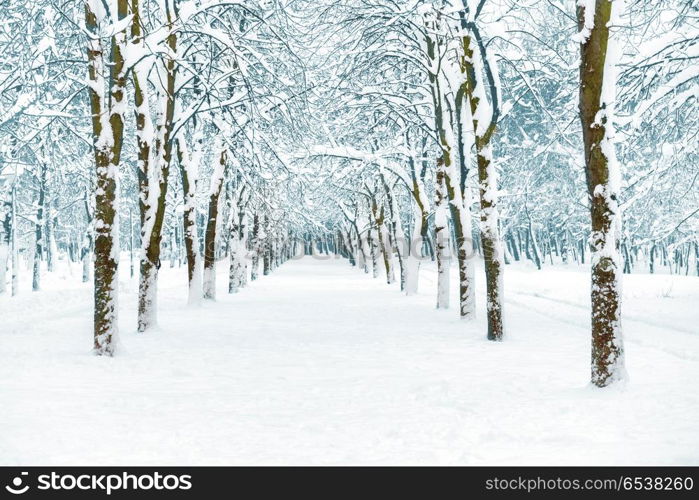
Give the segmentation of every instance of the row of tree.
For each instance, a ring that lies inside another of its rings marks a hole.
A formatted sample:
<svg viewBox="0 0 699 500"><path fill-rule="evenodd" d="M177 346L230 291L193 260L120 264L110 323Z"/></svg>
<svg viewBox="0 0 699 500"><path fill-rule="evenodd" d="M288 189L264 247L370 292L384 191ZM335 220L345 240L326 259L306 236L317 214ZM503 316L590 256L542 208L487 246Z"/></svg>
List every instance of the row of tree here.
<svg viewBox="0 0 699 500"><path fill-rule="evenodd" d="M256 277L261 262L266 273L296 252L338 252L363 270L399 283L405 294L417 294L420 265L428 258L437 262L437 308L449 308L450 264L458 267L459 315L468 320L476 314L474 255L484 259L488 339L503 340L503 275L507 263L528 259L537 266L573 262L592 264L592 381L603 387L622 375L619 274L638 268L699 275L696 114L698 38L695 8L685 2L666 0L622 12L618 0L583 0L574 9L546 0L523 3L506 0L317 1L127 0L0 2L0 294L10 285L16 294L21 256L31 264L35 291L41 287L42 262L50 272L61 255L83 264L83 280L95 280L95 352L112 355L116 330L118 269L122 250L131 251L131 273L139 276L138 331L146 331L157 323L158 270L162 259L186 260L190 302L215 297L215 262L229 256L229 291L234 292Z"/></svg>

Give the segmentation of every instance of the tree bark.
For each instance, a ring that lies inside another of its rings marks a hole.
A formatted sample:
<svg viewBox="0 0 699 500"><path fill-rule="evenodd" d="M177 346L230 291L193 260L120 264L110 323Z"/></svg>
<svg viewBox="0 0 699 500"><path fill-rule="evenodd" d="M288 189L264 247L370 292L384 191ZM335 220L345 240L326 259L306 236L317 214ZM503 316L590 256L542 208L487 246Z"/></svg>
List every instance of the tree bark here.
<svg viewBox="0 0 699 500"><path fill-rule="evenodd" d="M93 226L94 214L94 206L92 206L92 197L88 198L89 194L84 200L86 214L87 228L81 252L82 270L82 281L87 282L90 280L92 268L92 256L94 244Z"/></svg>
<svg viewBox="0 0 699 500"><path fill-rule="evenodd" d="M11 262L12 266L11 287L11 296L16 296L19 292L19 244L17 231L18 229L17 213L16 198L16 192L17 188L15 184L12 189L11 224L11 233L12 247Z"/></svg>
<svg viewBox="0 0 699 500"><path fill-rule="evenodd" d="M383 205L379 208L374 194L372 194L371 201L371 209L376 226L376 232L378 236L378 242L381 254L382 254L385 268L387 284L392 284L394 280L391 251L387 239L387 233L385 230L385 211Z"/></svg>
<svg viewBox="0 0 699 500"><path fill-rule="evenodd" d="M199 238L196 217L196 187L197 183L196 172L198 164L189 153L185 140L181 135L175 139L176 150L181 178L184 199L183 208L183 230L187 262L188 290L188 304L198 304L202 298L201 265L201 259L199 251Z"/></svg>
<svg viewBox="0 0 699 500"><path fill-rule="evenodd" d="M35 239L33 263L32 286L33 291L40 291L41 269L41 263L43 256L45 245L44 239L45 233L45 219L46 181L47 169L46 165L42 164L40 166L38 195L35 228Z"/></svg>
<svg viewBox="0 0 699 500"><path fill-rule="evenodd" d="M591 293L592 312L591 317L592 348L591 357L591 380L594 385L603 388L624 377L624 363L621 330L621 293L620 284L622 264L619 252L619 240L621 229L621 215L618 200L618 174L612 139L610 101L614 97L606 94L614 83L604 80L614 77L606 74L610 32L609 27L613 2L606 0L594 0L594 13L585 12L585 7L579 4L577 8L578 28L582 37L580 71L579 106L583 135L587 186L590 199L592 256L591 261L592 286Z"/></svg>
<svg viewBox="0 0 699 500"><path fill-rule="evenodd" d="M503 339L504 334L503 315L502 311L504 298L503 281L504 262L499 227L497 174L493 162L491 139L497 124L498 103L492 102L492 114L488 123L479 125L479 120L483 120L478 108L486 104L485 82L480 80L474 58L477 57L480 65L486 67L485 54L476 54L471 47L472 37L468 35L462 37L463 58L461 62L462 72L465 76L464 93L470 105L476 149L480 200L480 232L486 279L486 305L488 325L487 339L498 341ZM491 100L495 100L496 90L491 87ZM474 26L472 32L477 33Z"/></svg>
<svg viewBox="0 0 699 500"><path fill-rule="evenodd" d="M389 231L388 233L391 243L389 247L392 253L394 248L398 259L400 274L400 287L401 291L405 291L406 283L406 271L404 263L404 257L405 239L400 220L398 209L391 188L388 184L383 174L380 175L386 196L386 206L388 207L389 219Z"/></svg>
<svg viewBox="0 0 699 500"><path fill-rule="evenodd" d="M5 187L0 185L0 217L0 294L6 293L6 280L8 264L8 259L10 255L10 247L12 243L13 230L12 229L12 203L11 190Z"/></svg>
<svg viewBox="0 0 699 500"><path fill-rule="evenodd" d="M253 218L253 223L251 243L251 273L250 277L251 281L257 280L259 271L259 243L260 229L259 216L256 212Z"/></svg>
<svg viewBox="0 0 699 500"><path fill-rule="evenodd" d="M163 226L165 215L167 187L172 155L172 145L171 134L174 122L175 104L176 70L175 56L177 48L177 38L174 28L176 13L170 1L164 2L166 13L166 29L168 33L166 40L170 53L164 62L166 75L164 101L160 106L162 110L155 131L155 144L143 145L149 141L147 124L139 137L139 162L143 165L145 178L141 182L141 198L144 202L142 208L142 253L140 267L138 316L138 331L143 332L157 324L157 288ZM136 109L137 132L140 120L145 118L148 112L144 81L139 82L144 101ZM152 157L147 154L153 146L155 151ZM155 167L155 172L150 173L151 167ZM132 34L136 23L132 23ZM135 89L137 81L133 82Z"/></svg>
<svg viewBox="0 0 699 500"><path fill-rule="evenodd" d="M208 215L205 237L204 256L204 271L203 294L203 299L215 300L216 296L216 275L215 271L216 263L216 248L217 226L219 211L219 200L224 180L227 157L226 150L222 149L219 155L219 159L217 167L215 168L210 189Z"/></svg>
<svg viewBox="0 0 699 500"><path fill-rule="evenodd" d="M447 83L442 81L442 73L429 71L429 79L435 117L435 128L440 146L445 193L448 198L452 224L454 229L457 260L459 271L459 312L461 317L465 319L473 318L475 314L474 273L468 247L471 241L470 201L463 196L469 194L461 188L465 181L466 164L463 137L459 129L460 122L456 115L461 112L461 105L456 106L458 99L450 104L447 90L443 88ZM427 55L431 67L439 67L438 60L442 58L441 48L444 43L440 38L434 39L427 35L426 40ZM437 13L437 18L426 25L439 29L441 21ZM438 255L440 242L436 242ZM459 168L455 168L458 162Z"/></svg>
<svg viewBox="0 0 699 500"><path fill-rule="evenodd" d="M424 250L425 240L428 236L429 201L426 195L422 176L418 177L415 167L414 161L411 157L409 161L411 169L411 174L413 183L411 193L415 202L413 213L414 222L406 260L406 285L405 287L406 295L415 295L418 291L419 277L419 273L421 262L424 257Z"/></svg>
<svg viewBox="0 0 699 500"><path fill-rule="evenodd" d="M449 306L450 298L449 293L450 283L449 264L450 260L448 254L450 246L449 237L448 218L446 208L446 194L444 162L443 158L439 158L437 164L435 202L435 239L438 271L437 282L437 309L447 309Z"/></svg>
<svg viewBox="0 0 699 500"><path fill-rule="evenodd" d="M114 342L118 331L118 312L117 308L119 245L117 219L117 181L123 137L123 110L125 106L125 79L124 56L126 37L125 30L114 33L111 38L111 54L106 65L100 35L102 21L109 21L110 25L125 18L128 10L127 0L117 0L117 20L99 19L97 13L102 11L102 7L96 5L98 0L85 0L85 24L88 35L88 54L89 91L92 121L93 143L96 169L95 214L94 326L94 352L99 355L113 355L115 348ZM105 89L104 74L108 67L109 71L108 84ZM109 91L109 101L105 98Z"/></svg>
<svg viewBox="0 0 699 500"><path fill-rule="evenodd" d="M229 256L230 260L229 275L229 293L237 293L240 288L244 286L243 275L245 272L245 221L244 198L246 190L244 186L236 191L235 198L231 203L231 209L229 227Z"/></svg>

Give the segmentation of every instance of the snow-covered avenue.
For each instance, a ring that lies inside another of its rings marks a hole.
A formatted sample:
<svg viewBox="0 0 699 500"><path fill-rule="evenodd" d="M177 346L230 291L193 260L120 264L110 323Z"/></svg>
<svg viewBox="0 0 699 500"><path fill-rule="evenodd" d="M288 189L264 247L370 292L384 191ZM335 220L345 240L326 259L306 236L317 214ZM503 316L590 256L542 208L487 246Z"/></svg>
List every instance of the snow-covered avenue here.
<svg viewBox="0 0 699 500"><path fill-rule="evenodd" d="M188 308L182 268L161 269L159 328L144 335L136 332L137 279L128 277L128 262L122 261L118 355L112 358L92 356L89 349L92 332L91 288L63 267L48 277L41 292L0 298L3 324L0 346L0 464L182 465L191 464L667 464L699 462L699 393L699 333L696 329L699 294L695 276L631 275L625 278L627 382L602 391L589 383L589 268L574 266L539 271L525 263L508 267L505 325L513 325L502 344L486 341L484 301L477 303L477 320L464 322L451 310L435 310L436 269L423 264L419 294L410 297L334 257L318 256L292 260L233 295L227 295L225 265L219 265L218 301Z"/></svg>
<svg viewBox="0 0 699 500"><path fill-rule="evenodd" d="M692 465L699 469L699 3L680 0L633 2L618 0L0 0L0 465L403 465L536 466Z"/></svg>

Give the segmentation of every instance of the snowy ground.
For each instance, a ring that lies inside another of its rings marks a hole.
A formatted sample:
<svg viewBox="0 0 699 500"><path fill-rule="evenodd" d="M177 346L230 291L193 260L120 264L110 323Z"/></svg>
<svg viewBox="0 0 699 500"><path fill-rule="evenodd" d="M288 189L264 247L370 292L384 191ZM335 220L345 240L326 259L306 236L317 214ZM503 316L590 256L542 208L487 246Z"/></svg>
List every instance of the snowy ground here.
<svg viewBox="0 0 699 500"><path fill-rule="evenodd" d="M91 356L91 290L79 282L79 268L46 276L43 291L0 300L0 465L264 464L699 464L699 277L634 275L625 278L624 324L630 380L625 386L604 390L589 388L588 272L578 267L538 270L525 266L507 266L506 342L486 342L482 311L474 324L458 320L455 310L435 311L434 271L425 265L418 297L403 297L399 291L350 268L345 261L304 259L290 262L232 297L225 293L225 265L220 265L219 301L196 308L185 307L184 269L162 269L159 330L143 335L135 334L135 281L122 279L120 344L117 358Z"/></svg>

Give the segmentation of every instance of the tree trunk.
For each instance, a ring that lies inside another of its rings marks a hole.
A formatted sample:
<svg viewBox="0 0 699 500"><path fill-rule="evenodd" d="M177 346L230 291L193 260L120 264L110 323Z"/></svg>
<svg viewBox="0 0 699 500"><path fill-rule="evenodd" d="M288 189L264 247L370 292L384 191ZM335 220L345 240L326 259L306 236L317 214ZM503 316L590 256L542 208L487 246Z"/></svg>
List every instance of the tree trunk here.
<svg viewBox="0 0 699 500"><path fill-rule="evenodd" d="M421 262L424 257L424 253L425 239L428 235L429 200L427 198L425 191L424 184L415 171L414 161L411 158L410 162L413 184L412 193L415 203L413 211L414 223L408 250L408 255L406 259L406 295L413 295L417 293L419 280L419 273Z"/></svg>
<svg viewBox="0 0 699 500"><path fill-rule="evenodd" d="M263 251L263 275L266 276L270 274L271 273L272 259L271 253L271 249L267 248Z"/></svg>
<svg viewBox="0 0 699 500"><path fill-rule="evenodd" d="M99 355L112 355L118 328L118 312L117 308L119 245L117 211L117 181L123 137L125 98L125 75L124 58L126 35L124 29L111 35L111 56L106 64L100 37L104 30L103 21L110 26L115 25L126 17L128 9L127 0L117 0L117 19L104 19L98 16L107 16L101 6L96 7L96 0L85 0L85 25L88 36L88 52L89 91L92 120L93 144L96 168L95 213L94 331L94 352ZM103 72L109 68L109 80L105 88Z"/></svg>
<svg viewBox="0 0 699 500"><path fill-rule="evenodd" d="M87 282L90 280L92 268L92 256L94 244L93 226L94 214L94 207L92 202L92 198L89 199L86 197L84 202L85 206L87 225L83 246L81 251L82 271L82 281Z"/></svg>
<svg viewBox="0 0 699 500"><path fill-rule="evenodd" d="M11 189L4 189L0 190L0 196L3 196L0 200L0 294L6 293L6 280L8 264L8 260L10 253L10 246L13 242L12 213L12 202Z"/></svg>
<svg viewBox="0 0 699 500"><path fill-rule="evenodd" d="M259 240L260 232L259 215L255 214L253 218L253 229L251 243L251 274L250 278L252 282L253 281L257 280L259 271ZM308 249L307 252L312 250Z"/></svg>
<svg viewBox="0 0 699 500"><path fill-rule="evenodd" d="M169 249L170 267L171 269L175 267L177 256L177 225L175 221L175 217L173 214L172 221L170 232L170 240Z"/></svg>
<svg viewBox="0 0 699 500"><path fill-rule="evenodd" d="M375 235L375 230L371 221L367 234L368 246L369 244L372 263L372 274L373 278L378 278L379 274L378 254L379 252L378 243L378 239Z"/></svg>
<svg viewBox="0 0 699 500"><path fill-rule="evenodd" d="M623 243L621 246L624 256L623 263L624 261L623 269L623 273L628 274L632 273L631 272L631 260L627 244Z"/></svg>
<svg viewBox="0 0 699 500"><path fill-rule="evenodd" d="M449 195L456 239L457 257L459 268L460 290L460 314L463 319L473 319L475 315L475 272L474 268L471 213L471 193L466 183L469 169L466 151L472 149L472 143L466 143L467 135L463 129L470 118L468 106L464 106L465 80L460 90L457 94L454 105L454 112L456 127L458 170L454 167L447 171L446 182L447 191ZM457 190L455 185L457 176L459 180L459 186Z"/></svg>
<svg viewBox="0 0 699 500"><path fill-rule="evenodd" d="M449 292L450 284L449 263L450 261L448 253L450 248L449 237L448 218L446 208L446 193L444 163L443 158L440 157L437 164L435 202L435 235L438 273L437 280L437 309L446 309L449 307L450 297Z"/></svg>
<svg viewBox="0 0 699 500"><path fill-rule="evenodd" d="M512 232L509 232L508 235L510 243L511 250L515 261L520 261L520 254L518 246L512 234Z"/></svg>
<svg viewBox="0 0 699 500"><path fill-rule="evenodd" d="M541 252L538 245L533 229L533 225L530 217L527 214L528 220L528 241L531 246L531 254L534 261L539 271L542 267L542 261ZM551 258L551 262L553 265L553 261ZM551 255L550 250L548 255Z"/></svg>
<svg viewBox="0 0 699 500"><path fill-rule="evenodd" d="M389 230L388 235L391 242L390 246L391 252L395 249L398 260L400 272L400 287L401 291L405 291L406 281L406 272L404 262L405 237L401 225L398 209L391 188L386 181L385 176L381 173L381 178L386 195L386 204L388 208L389 216Z"/></svg>
<svg viewBox="0 0 699 500"><path fill-rule="evenodd" d="M229 226L229 256L230 260L229 275L229 293L237 293L243 285L243 276L245 268L245 246L244 235L245 231L244 224L245 221L243 197L246 189L242 187L235 196L231 203L231 208Z"/></svg>
<svg viewBox="0 0 699 500"><path fill-rule="evenodd" d="M55 262L58 252L55 233L56 225L55 216L51 207L51 202L46 202L46 211L45 218L46 222L45 226L46 242L46 249L47 271L50 272L55 272Z"/></svg>
<svg viewBox="0 0 699 500"><path fill-rule="evenodd" d="M209 195L209 203L207 224L205 235L203 297L204 299L215 300L216 296L216 246L217 226L219 210L219 200L224 180L227 157L225 149L221 149L218 163L215 168L213 173Z"/></svg>
<svg viewBox="0 0 699 500"><path fill-rule="evenodd" d="M379 208L374 193L371 196L371 209L376 227L376 232L378 241L379 249L383 257L387 284L393 283L394 279L392 261L392 253L389 246L385 229L385 213L383 205Z"/></svg>
<svg viewBox="0 0 699 500"><path fill-rule="evenodd" d="M429 76L431 93L435 115L435 128L440 146L444 186L444 193L448 198L449 209L456 239L455 243L459 270L459 293L460 305L459 310L461 318L472 318L475 314L474 275L469 253L471 238L470 200L464 198L465 192L461 187L466 170L464 139L459 129L459 120L456 115L460 113L461 107L456 105L450 106L441 73L430 72ZM431 66L438 67L437 60L442 57L441 50L444 44L439 38L433 39L428 35L426 39L427 45L427 55ZM439 262L440 245L449 240L447 224L445 226L447 232L441 234L444 242L436 241L437 253ZM432 27L439 29L439 18ZM449 248L448 243L441 251ZM452 124L456 123L456 130ZM460 165L456 170L456 163Z"/></svg>
<svg viewBox="0 0 699 500"><path fill-rule="evenodd" d="M480 187L481 209L481 239L483 250L486 279L486 285L488 328L487 339L497 341L502 340L504 333L502 306L504 297L503 284L503 255L498 225L498 212L496 207L495 180L495 171L490 165L492 153L489 145L480 149L478 153L478 166ZM539 252L535 248L535 254Z"/></svg>
<svg viewBox="0 0 699 500"><path fill-rule="evenodd" d="M11 289L11 296L16 296L19 292L19 244L17 231L18 229L17 213L16 198L16 184L12 190L12 216L11 229L12 251L11 260L12 266Z"/></svg>
<svg viewBox="0 0 699 500"><path fill-rule="evenodd" d="M129 243L129 255L130 273L130 277L133 278L135 273L134 258L134 248L135 246L133 234L133 228L132 211L133 210L129 209L129 235L128 239Z"/></svg>
<svg viewBox="0 0 699 500"><path fill-rule="evenodd" d="M470 108L476 147L480 201L480 232L486 278L486 305L488 324L487 339L497 341L502 340L504 334L503 315L502 311L504 298L503 281L503 254L498 224L499 224L497 174L493 160L491 140L497 124L498 103L491 103L494 109L486 128L479 124L479 107L484 106L487 101L485 90L485 78L478 82L479 75L474 62L474 57L478 57L481 66L486 66L487 60L484 53L476 55L471 46L471 35L462 37L462 47L463 51L462 70L465 76L464 94L470 104ZM491 101L495 99L495 90L491 88Z"/></svg>
<svg viewBox="0 0 699 500"><path fill-rule="evenodd" d="M150 143L152 139L147 135L152 127L148 125L148 101L146 97L146 79L141 74L141 81L137 78L139 71L133 71L135 89L140 86L142 101L138 102L138 91L136 91L136 112L137 134L139 146L139 162L142 174L141 183L142 253L140 267L138 315L138 331L143 332L157 324L157 294L158 272L161 264L160 255L161 251L162 231L165 215L167 187L172 155L172 144L171 135L175 112L175 100L177 35L174 30L175 14L169 2L165 2L168 34L166 40L170 53L163 62L166 75L164 93L160 97L163 102L158 103L160 116L155 129L155 144ZM135 18L131 25L134 42L139 42L140 33L134 34L139 19ZM154 148L155 153L149 156L150 148Z"/></svg>
<svg viewBox="0 0 699 500"><path fill-rule="evenodd" d="M371 258L370 254L371 250L366 237L362 236L357 228L355 227L357 234L357 244L361 251L362 262L362 266L365 273L368 274L370 270L369 267L369 261Z"/></svg>
<svg viewBox="0 0 699 500"><path fill-rule="evenodd" d="M183 191L183 228L188 276L188 304L198 304L202 299L201 260L199 249L199 238L196 217L196 193L198 161L189 153L184 137L180 135L176 139L175 143Z"/></svg>
<svg viewBox="0 0 699 500"><path fill-rule="evenodd" d="M609 27L613 2L606 0L594 0L595 12L587 12L583 4L578 4L577 11L579 34L581 45L579 104L583 135L587 186L590 199L592 256L591 261L592 284L591 297L592 308L591 321L592 344L591 361L591 382L599 387L605 387L625 376L621 324L621 284L622 264L619 252L619 242L621 231L621 215L618 199L620 175L614 152L611 108L614 98L614 60L608 61Z"/></svg>
<svg viewBox="0 0 699 500"><path fill-rule="evenodd" d="M47 167L42 164L40 168L38 196L35 229L35 239L33 265L32 284L32 291L40 291L41 267L41 263L44 251L45 219L44 221L46 190L46 183Z"/></svg>

